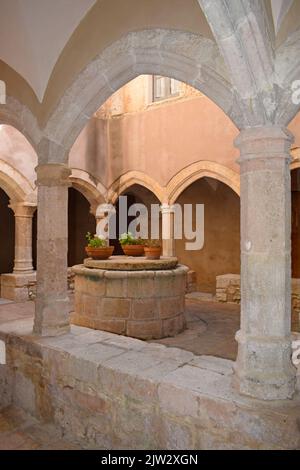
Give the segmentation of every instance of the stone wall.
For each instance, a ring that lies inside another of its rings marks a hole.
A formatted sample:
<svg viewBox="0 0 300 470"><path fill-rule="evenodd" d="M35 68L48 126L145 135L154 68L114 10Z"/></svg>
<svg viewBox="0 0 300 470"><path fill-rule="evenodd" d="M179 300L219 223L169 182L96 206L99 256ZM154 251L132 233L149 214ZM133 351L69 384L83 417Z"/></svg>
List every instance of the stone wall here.
<svg viewBox="0 0 300 470"><path fill-rule="evenodd" d="M55 423L64 436L78 442L83 448L133 449L300 449L300 433L299 426L300 412L299 399L277 402L262 402L239 395L232 387L232 361L206 356L195 356L190 352L99 331L73 326L70 333L58 338L39 338L31 336L32 320L21 320L0 325L0 339L5 341L7 348L7 366L0 366L0 407L12 402L41 420Z"/></svg>
<svg viewBox="0 0 300 470"><path fill-rule="evenodd" d="M234 274L226 274L224 275L220 275L216 277L216 301L221 302L238 303L239 305L241 299L240 286L240 275ZM292 331L299 331L300 327L300 279L292 279Z"/></svg>

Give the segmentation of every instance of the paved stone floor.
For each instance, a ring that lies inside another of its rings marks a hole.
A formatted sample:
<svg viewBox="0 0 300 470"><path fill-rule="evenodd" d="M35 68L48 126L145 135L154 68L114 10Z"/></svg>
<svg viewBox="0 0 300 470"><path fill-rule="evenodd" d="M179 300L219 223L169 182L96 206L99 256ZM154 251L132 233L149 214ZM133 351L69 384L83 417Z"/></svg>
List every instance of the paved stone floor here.
<svg viewBox="0 0 300 470"><path fill-rule="evenodd" d="M237 352L237 344L234 338L236 332L239 328L239 313L240 307L235 304L223 304L206 300L202 300L203 296L193 296L186 300L186 309L187 329L182 333L177 336L155 341L169 346L178 347L190 351L198 355L210 355L235 360ZM8 317L12 321L22 318L34 316L34 303L30 301L23 303L12 303L0 305L0 323L8 321Z"/></svg>
<svg viewBox="0 0 300 470"><path fill-rule="evenodd" d="M233 304L223 304L211 301L205 301L194 299L186 299L186 311L187 329L177 336L155 341L168 346L176 347L190 351L197 355L210 355L235 360L237 353L237 343L235 340L235 332L239 329L240 317L239 313L240 309L239 305Z"/></svg>
<svg viewBox="0 0 300 470"><path fill-rule="evenodd" d="M61 436L59 431L52 425L39 422L27 415L22 410L12 407L10 407L0 411L0 450L75 450L80 448L75 445L65 440Z"/></svg>

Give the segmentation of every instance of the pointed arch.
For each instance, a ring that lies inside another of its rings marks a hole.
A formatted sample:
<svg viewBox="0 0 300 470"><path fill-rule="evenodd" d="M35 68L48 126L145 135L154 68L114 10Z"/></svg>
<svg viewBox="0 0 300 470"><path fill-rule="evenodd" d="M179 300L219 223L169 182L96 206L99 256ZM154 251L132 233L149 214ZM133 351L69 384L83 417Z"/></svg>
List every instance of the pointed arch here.
<svg viewBox="0 0 300 470"><path fill-rule="evenodd" d="M152 192L162 204L165 198L165 191L163 187L148 175L142 172L136 171L130 171L120 176L117 180L116 179L108 189L107 201L112 204L115 204L119 196L132 186L137 184L146 188Z"/></svg>
<svg viewBox="0 0 300 470"><path fill-rule="evenodd" d="M166 189L169 204L174 204L182 192L195 181L204 177L210 177L222 182L231 188L236 194L240 195L240 175L232 170L218 163L203 160L192 164L184 168L175 175L169 182Z"/></svg>

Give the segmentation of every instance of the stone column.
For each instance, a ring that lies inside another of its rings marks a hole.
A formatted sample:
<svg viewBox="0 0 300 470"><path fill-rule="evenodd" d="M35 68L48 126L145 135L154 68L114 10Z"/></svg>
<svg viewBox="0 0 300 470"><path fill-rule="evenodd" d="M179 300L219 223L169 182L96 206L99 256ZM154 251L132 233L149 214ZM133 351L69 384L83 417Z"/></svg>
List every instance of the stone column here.
<svg viewBox="0 0 300 470"><path fill-rule="evenodd" d="M42 164L37 167L38 205L38 230L37 253L37 293L34 326L34 333L43 336L54 336L67 333L70 327L69 314L69 302L67 290L67 274L68 228L68 198L69 176L71 172L65 164Z"/></svg>
<svg viewBox="0 0 300 470"><path fill-rule="evenodd" d="M238 344L238 355L235 367L235 382L241 393L265 400L292 398L295 387L295 369L292 365L291 356L291 212L290 157L289 153L292 137L288 130L274 126L272 127L250 128L242 131L236 140L236 146L240 148L241 182L241 328L236 337Z"/></svg>
<svg viewBox="0 0 300 470"><path fill-rule="evenodd" d="M1 275L1 297L18 302L28 301L29 297L29 286L34 285L36 280L36 275L33 270L32 259L32 218L36 208L35 204L16 202L11 202L9 207L14 211L15 219L15 251L14 268L13 273L6 273Z"/></svg>
<svg viewBox="0 0 300 470"><path fill-rule="evenodd" d="M175 255L175 250L174 227L174 210L173 206L165 203L161 204L162 222L162 252L163 256L171 257Z"/></svg>
<svg viewBox="0 0 300 470"><path fill-rule="evenodd" d="M32 258L32 220L34 212L36 209L36 205L28 205L24 203L11 203L9 207L14 211L15 219L15 248L14 273L30 273L33 271Z"/></svg>

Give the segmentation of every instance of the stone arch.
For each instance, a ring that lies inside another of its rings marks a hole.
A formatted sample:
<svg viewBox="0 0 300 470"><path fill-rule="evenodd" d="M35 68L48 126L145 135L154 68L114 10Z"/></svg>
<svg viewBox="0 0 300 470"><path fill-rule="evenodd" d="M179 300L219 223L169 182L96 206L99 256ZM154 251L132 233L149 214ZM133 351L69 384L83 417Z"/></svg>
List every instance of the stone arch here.
<svg viewBox="0 0 300 470"><path fill-rule="evenodd" d="M232 170L216 162L208 161L203 160L192 164L184 168L175 175L169 182L166 188L166 192L169 204L174 204L182 192L195 181L201 178L206 177L214 178L224 183L232 189L236 194L240 195L240 175Z"/></svg>
<svg viewBox="0 0 300 470"><path fill-rule="evenodd" d="M108 189L107 201L108 203L115 204L119 196L132 186L136 184L146 188L152 192L162 204L165 198L165 191L163 187L149 176L143 172L135 171L130 171L120 176Z"/></svg>
<svg viewBox="0 0 300 470"><path fill-rule="evenodd" d="M70 177L71 182L73 187L79 191L87 199L91 206L91 212L95 213L97 206L102 203L106 201L106 197L107 191L105 187L98 181L87 172L83 170L73 168Z"/></svg>
<svg viewBox="0 0 300 470"><path fill-rule="evenodd" d="M159 74L173 77L189 84L202 92L215 102L234 122L238 127L242 125L240 108L229 80L224 62L214 41L193 33L177 30L153 29L128 33L105 49L81 71L62 97L47 123L44 134L49 141L57 143L64 149L64 159L66 160L70 149L78 135L88 120L107 99L113 93L128 82L141 74Z"/></svg>
<svg viewBox="0 0 300 470"><path fill-rule="evenodd" d="M28 179L24 177L21 173L6 162L0 159L0 187L6 192L10 199L16 202L24 202L28 200L35 203L36 197L34 193L34 189Z"/></svg>
<svg viewBox="0 0 300 470"><path fill-rule="evenodd" d="M16 97L8 96L6 98L6 104L0 105L0 124L9 125L17 129L28 141L37 153L38 146L42 136L38 123L36 118L29 108L15 98Z"/></svg>

